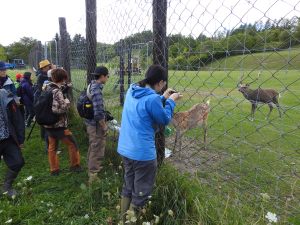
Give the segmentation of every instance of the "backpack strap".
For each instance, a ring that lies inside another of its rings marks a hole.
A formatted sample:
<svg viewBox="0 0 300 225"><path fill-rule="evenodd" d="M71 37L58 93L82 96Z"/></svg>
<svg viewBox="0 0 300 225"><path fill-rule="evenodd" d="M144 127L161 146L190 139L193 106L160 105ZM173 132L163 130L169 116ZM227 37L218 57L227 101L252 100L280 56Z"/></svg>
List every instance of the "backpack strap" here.
<svg viewBox="0 0 300 225"><path fill-rule="evenodd" d="M89 100L91 101L92 100L91 89L90 91L91 84L89 84L87 88L87 89L86 93Z"/></svg>

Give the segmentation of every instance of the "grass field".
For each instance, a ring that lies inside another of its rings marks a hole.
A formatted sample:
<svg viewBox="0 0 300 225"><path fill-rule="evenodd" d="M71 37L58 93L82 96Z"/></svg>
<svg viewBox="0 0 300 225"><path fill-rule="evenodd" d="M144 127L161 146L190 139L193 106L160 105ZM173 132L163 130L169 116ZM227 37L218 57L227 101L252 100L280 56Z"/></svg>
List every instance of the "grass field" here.
<svg viewBox="0 0 300 225"><path fill-rule="evenodd" d="M265 193L270 197L270 202L262 204L269 210L278 214L283 222L295 217L300 221L299 214L300 198L296 197L300 194L298 173L300 168L299 142L300 132L299 128L300 110L300 79L298 70L245 70L243 71L169 71L169 86L184 94L184 98L178 102L176 111L186 110L194 104L200 102L204 102L209 98L211 103L211 112L209 116L209 152L214 155L223 155L222 160L215 160L211 159L212 163L201 165L189 165L193 167L198 167L198 177L214 190L211 194L219 192L218 187L222 187L220 194L226 196L224 207L228 204L237 207L242 206L241 214L246 216L245 221L250 224L261 220L257 218L263 218L266 208L261 208L261 200ZM277 109L273 110L269 120L265 120L269 107L261 105L256 112L254 122L249 120L251 105L237 89L237 85L242 78L244 82L252 82L251 87L273 88L280 92L280 104L283 115L280 119ZM121 109L118 105L119 97L118 89L113 92L113 86L117 78L113 76L105 88L107 106L120 118ZM198 143L200 149L202 145L202 129L193 129L186 134L190 142ZM191 156L201 159L202 155L200 151ZM135 76L134 81L140 80L143 76ZM76 78L73 77L74 83Z"/></svg>
<svg viewBox="0 0 300 225"><path fill-rule="evenodd" d="M290 68L284 67L286 60L277 61L278 54L267 57L269 61L278 63L264 68L255 66L252 60L261 57L262 55L247 56L243 61L243 67L235 66L239 60L228 58L225 66L225 61L217 62L223 66L211 65L210 71L169 71L169 86L181 92L184 96L178 103L176 111L186 110L194 104L210 99L211 111L209 117L208 150L209 163L193 164L194 158L203 159L202 129L194 129L186 133L185 138L194 145L198 146L191 161L187 160L187 167L193 167L197 173L183 175L166 165L160 171L153 196L152 204L146 214L147 221L153 220L153 214L160 215L160 224L267 224L266 216L267 212L276 213L279 224L300 224L300 182L299 178L300 162L300 122L300 79L298 67L298 53L295 52ZM85 185L87 177L85 173L79 174L70 174L66 169L58 179L48 176L48 163L36 128L32 138L26 145L24 155L27 163L17 182L22 196L14 200L9 200L4 197L0 198L0 221L13 220L12 224L115 224L108 221L116 221L119 189L122 181L122 172L119 168L120 162L115 153L115 145L112 140L109 143L105 169L100 186L88 190ZM250 105L237 90L237 85L241 78L246 82L253 82L252 87L273 88L281 93L280 103L283 114L282 118L278 118L278 111L274 109L268 121L264 119L268 111L268 106L260 106L252 123L248 118L250 114ZM104 90L107 107L119 121L122 109L119 105L119 90L113 86L119 78L112 74ZM75 118L72 121L72 129L79 142L82 152L82 161L84 166L87 143L82 121ZM72 70L72 80L76 89L81 90L85 87L85 71ZM66 152L62 151L62 167L67 168ZM290 56L288 51L280 53L279 58ZM133 82L142 79L142 75L134 75ZM32 174L33 180L29 182L23 180ZM18 71L8 71L12 77ZM0 166L0 172L4 169L3 162ZM78 92L74 91L74 97L78 96ZM173 216L167 211L172 210ZM273 70L266 70L272 66ZM227 68L237 68L232 70Z"/></svg>

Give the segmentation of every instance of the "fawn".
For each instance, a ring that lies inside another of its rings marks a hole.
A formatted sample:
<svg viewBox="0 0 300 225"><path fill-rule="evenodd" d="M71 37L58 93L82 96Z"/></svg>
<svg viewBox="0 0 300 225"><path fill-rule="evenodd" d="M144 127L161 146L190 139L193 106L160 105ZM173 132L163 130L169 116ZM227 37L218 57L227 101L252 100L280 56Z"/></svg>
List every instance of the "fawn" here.
<svg viewBox="0 0 300 225"><path fill-rule="evenodd" d="M181 150L182 142L181 143L181 138L184 133L190 129L200 126L202 126L204 130L204 147L206 150L207 140L207 123L208 115L210 111L209 103L209 99L206 103L199 103L193 106L187 111L179 112L175 113L172 119L171 124L175 127L176 131L175 141L174 146L174 151L178 140L179 140L179 150Z"/></svg>

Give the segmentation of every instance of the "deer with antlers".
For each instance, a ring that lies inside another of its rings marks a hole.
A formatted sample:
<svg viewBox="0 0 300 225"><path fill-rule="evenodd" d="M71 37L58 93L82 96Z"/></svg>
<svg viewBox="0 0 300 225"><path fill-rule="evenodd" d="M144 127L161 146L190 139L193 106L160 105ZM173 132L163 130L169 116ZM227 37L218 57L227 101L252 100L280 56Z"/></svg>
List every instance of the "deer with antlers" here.
<svg viewBox="0 0 300 225"><path fill-rule="evenodd" d="M208 115L210 111L209 103L209 99L206 103L199 103L191 107L189 110L175 113L172 119L171 123L174 127L176 129L176 133L174 147L174 151L178 140L179 142L179 150L181 151L182 142L181 139L183 134L187 131L193 128L200 126L202 126L204 130L204 147L206 150L207 146L207 123Z"/></svg>
<svg viewBox="0 0 300 225"><path fill-rule="evenodd" d="M270 109L268 114L267 115L266 119L268 119L273 109L274 104L277 108L279 113L279 117L281 117L280 105L279 104L278 99L280 95L276 90L272 89L264 89L260 88L254 89L250 89L250 84L257 80L258 78L255 79L255 80L250 83L246 84L242 84L240 80L240 82L238 86L238 89L248 101L250 101L252 107L251 110L251 116L250 120L253 121L254 119L254 114L256 110L258 104L268 104L269 108ZM258 76L259 78L260 74L259 72Z"/></svg>

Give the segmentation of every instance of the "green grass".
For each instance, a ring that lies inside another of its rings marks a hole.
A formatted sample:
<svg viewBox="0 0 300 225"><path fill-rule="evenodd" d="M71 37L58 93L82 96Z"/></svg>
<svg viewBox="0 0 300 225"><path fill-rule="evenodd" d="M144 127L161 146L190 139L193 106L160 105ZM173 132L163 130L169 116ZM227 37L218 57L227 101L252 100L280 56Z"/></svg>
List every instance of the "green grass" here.
<svg viewBox="0 0 300 225"><path fill-rule="evenodd" d="M211 103L208 138L209 142L208 155L210 162L194 165L189 162L188 166L196 168L197 172L193 177L176 172L172 167L166 166L160 170L153 196L152 204L149 208L145 217L149 220L153 220L153 214L161 215L160 224L241 224L266 224L265 214L269 211L279 215L279 224L299 224L300 199L299 178L300 160L299 149L300 125L299 121L300 85L299 68L287 70L283 65L285 61L275 61L276 52L270 56L264 55L268 60L278 62L271 66L273 70L261 70L252 59L262 57L260 53L244 58L240 68L233 64L240 60L233 57L227 58L226 67L237 69L220 71L213 64L210 71L169 71L169 86L183 93L184 97L177 104L176 111L186 110L196 103L210 99ZM59 178L48 177L48 163L43 151L43 146L38 137L38 131L35 131L33 138L27 145L24 153L27 164L18 179L19 182L29 175L34 175L33 183L21 184L18 190L25 188L21 197L13 201L1 198L0 222L12 217L16 224L56 224L56 221L63 221L59 224L91 224L104 223L109 216L116 220L119 189L122 181L121 173L118 169L119 161L115 154L115 145L110 143L102 186L91 193L84 188L87 177L85 173L77 175L66 172ZM274 109L269 120L264 120L268 110L268 106L260 106L256 113L254 123L248 120L250 113L250 103L246 101L236 87L241 78L246 82L252 82L251 87L274 88L281 93L280 103L284 113L282 119L278 118L278 112ZM113 87L117 80L117 76L113 74L104 89L106 106L120 121L122 108L119 104L119 91ZM80 144L82 153L82 161L85 166L87 143L81 123L77 120L72 129ZM81 91L85 85L85 71L72 70L72 79L75 87ZM203 131L199 129L194 129L186 133L185 137L192 143L198 143L199 150L203 146L201 139ZM49 219L49 208L42 202L58 203ZM64 152L61 157L62 167L67 168L67 157ZM190 157L202 159L204 155L199 151ZM132 77L134 82L142 79L142 75ZM107 199L107 190L111 190L111 199ZM293 61L298 58L298 53L294 51ZM287 58L289 51L279 53ZM168 210L173 210L174 216L168 215ZM90 216L88 220L83 218L86 213ZM228 66L229 60L232 60L232 66ZM12 75L18 71L8 71ZM295 68L296 61L290 64ZM78 96L78 92L74 92L74 97ZM211 156L221 156L215 159ZM113 166L109 166L112 161Z"/></svg>
<svg viewBox="0 0 300 225"><path fill-rule="evenodd" d="M196 165L190 164L190 166L198 169L197 177L205 182L202 187L205 187L207 196L215 196L217 192L221 194L216 198L220 205L213 215L216 219L216 224L251 224L256 222L261 223L265 221L264 216L268 210L280 216L281 223L298 219L300 199L296 196L300 194L299 186L300 182L296 174L300 168L299 143L300 132L299 128L300 86L300 79L298 70L245 70L243 71L169 71L169 86L183 93L184 97L178 103L176 111L186 110L196 103L210 99L211 105L211 111L209 117L209 156L212 163ZM274 88L281 93L280 103L284 117L279 118L277 110L273 110L269 120L265 120L269 108L265 106L260 106L255 114L256 118L254 122L249 121L251 105L236 88L242 76L245 82L252 82L251 87ZM120 119L122 109L119 105L119 90L113 91L113 84L117 81L117 76L111 76L109 83L105 86L106 100L107 107ZM194 128L185 135L192 143L198 143L199 149L203 146L201 142L202 130ZM262 193L267 193L270 197L270 202L262 202ZM222 211L223 206L235 212L230 215ZM201 160L202 156L201 152L195 152L192 158L197 157ZM220 160L214 160L211 155L223 155ZM134 81L142 80L142 76L135 76ZM76 78L72 77L75 83Z"/></svg>

